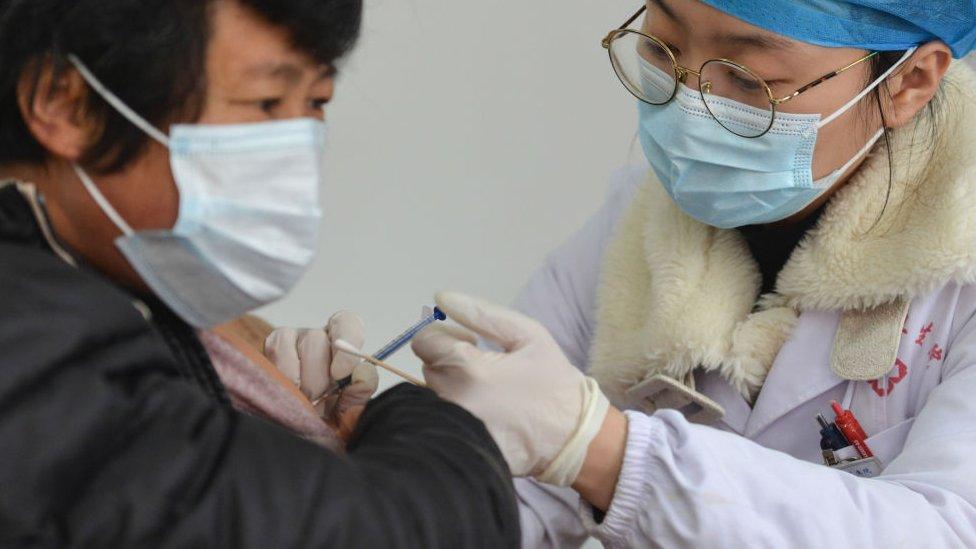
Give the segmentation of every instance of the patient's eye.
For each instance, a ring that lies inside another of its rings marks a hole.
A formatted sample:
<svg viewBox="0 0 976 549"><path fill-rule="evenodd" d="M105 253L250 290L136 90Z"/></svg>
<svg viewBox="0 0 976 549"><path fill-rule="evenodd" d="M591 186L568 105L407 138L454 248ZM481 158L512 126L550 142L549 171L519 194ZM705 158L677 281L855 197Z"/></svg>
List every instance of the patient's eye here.
<svg viewBox="0 0 976 549"><path fill-rule="evenodd" d="M258 101L257 104L261 111L267 114L271 114L280 106L282 102L282 98L266 98Z"/></svg>
<svg viewBox="0 0 976 549"><path fill-rule="evenodd" d="M331 100L331 98L326 98L314 98L309 100L309 107L314 110L320 110L324 108Z"/></svg>

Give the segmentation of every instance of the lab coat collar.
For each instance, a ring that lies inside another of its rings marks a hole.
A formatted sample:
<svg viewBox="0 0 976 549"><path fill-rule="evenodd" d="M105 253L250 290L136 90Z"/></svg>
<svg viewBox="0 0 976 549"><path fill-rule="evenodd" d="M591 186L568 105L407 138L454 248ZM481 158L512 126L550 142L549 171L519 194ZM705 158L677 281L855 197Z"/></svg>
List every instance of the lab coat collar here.
<svg viewBox="0 0 976 549"><path fill-rule="evenodd" d="M752 399L759 390L778 351L790 333L797 317L795 310L771 298L763 298L757 308L761 277L742 235L736 231L723 231L701 224L678 210L659 184L647 184L639 190L606 251L598 300L598 322L590 359L590 371L613 403L624 408L639 405L627 391L649 376L662 373L680 380L698 368L719 373L743 398Z"/></svg>
<svg viewBox="0 0 976 549"><path fill-rule="evenodd" d="M779 353L750 414L742 434L753 439L774 422L802 404L845 382L829 367L831 354L830 345L810 344L819 341L828 342L832 340L837 329L839 318L838 313L823 311L810 311L802 314L792 334Z"/></svg>
<svg viewBox="0 0 976 549"><path fill-rule="evenodd" d="M759 297L759 272L739 232L710 228L681 213L650 173L650 180L638 193L606 250L598 297L598 322L590 359L590 372L617 406L631 406L625 391L651 375L663 373L679 379L698 369L719 373L742 398L751 399L757 394L801 311L861 311L900 299L909 300L947 282L976 282L976 217L976 191L971 174L976 173L976 132L976 100L971 94L973 77L965 67L953 69L946 84L945 102L953 120L939 120L932 127L924 114L907 127L890 133L895 175L889 188L887 154L871 154L849 183L833 197L817 226L803 240L779 276L776 293ZM781 396L760 396L748 430L757 431L812 390L819 394L841 379L827 366L809 368L824 379L807 379ZM832 334L819 334L826 353L831 351Z"/></svg>
<svg viewBox="0 0 976 549"><path fill-rule="evenodd" d="M891 178L885 140L831 200L816 227L801 241L777 279L776 291L795 309L856 311L884 306L900 299L906 302L951 282L966 284L976 282L976 184L976 130L976 76L963 64L954 64L944 84L943 105L936 106L934 122L926 110L903 129L890 132Z"/></svg>
<svg viewBox="0 0 976 549"><path fill-rule="evenodd" d="M740 435L745 433L748 421L753 411L741 394L737 391L717 372L707 372L699 370L695 376L697 390L706 395L725 410L725 414L720 421L729 429Z"/></svg>
<svg viewBox="0 0 976 549"><path fill-rule="evenodd" d="M776 360L754 405L750 407L746 400L717 372L698 371L695 376L697 389L722 406L726 413L721 422L729 429L741 435L754 438L776 421L802 404L823 394L846 381L835 374L828 366L830 359L830 346L818 345L810 346L809 341L829 341L837 329L839 317L833 312L812 311L801 315L792 335L784 345Z"/></svg>

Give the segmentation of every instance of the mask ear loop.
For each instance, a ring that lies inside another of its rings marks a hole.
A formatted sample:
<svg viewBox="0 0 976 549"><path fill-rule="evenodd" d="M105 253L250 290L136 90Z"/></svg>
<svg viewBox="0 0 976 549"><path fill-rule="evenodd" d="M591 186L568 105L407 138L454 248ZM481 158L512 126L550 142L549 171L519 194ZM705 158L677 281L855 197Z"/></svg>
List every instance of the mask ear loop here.
<svg viewBox="0 0 976 549"><path fill-rule="evenodd" d="M886 79L910 57L918 48L914 47L905 52L899 60L870 85L839 109L826 118L817 123L817 129L822 128L849 110Z"/></svg>
<svg viewBox="0 0 976 549"><path fill-rule="evenodd" d="M76 55L69 53L66 58L76 69L90 87L121 115L152 138L169 149L170 141L166 135L134 111L106 87L101 82ZM134 232L130 225L123 219L100 191L86 172L74 162L72 167L90 195L95 201L102 211L125 236L132 236Z"/></svg>
<svg viewBox="0 0 976 549"><path fill-rule="evenodd" d="M848 172L852 166L870 152L871 150L884 134L884 129L882 128L849 160L842 166L833 172L838 179Z"/></svg>
<svg viewBox="0 0 976 549"><path fill-rule="evenodd" d="M74 162L72 166L76 174L83 184L90 195L105 214L125 236L132 236L134 231L112 206L100 191L86 172Z"/></svg>
<svg viewBox="0 0 976 549"><path fill-rule="evenodd" d="M169 148L169 137L143 118L103 85L100 80L96 77L78 57L73 54L68 54L67 58L78 71L85 81L108 103L124 117L159 143Z"/></svg>

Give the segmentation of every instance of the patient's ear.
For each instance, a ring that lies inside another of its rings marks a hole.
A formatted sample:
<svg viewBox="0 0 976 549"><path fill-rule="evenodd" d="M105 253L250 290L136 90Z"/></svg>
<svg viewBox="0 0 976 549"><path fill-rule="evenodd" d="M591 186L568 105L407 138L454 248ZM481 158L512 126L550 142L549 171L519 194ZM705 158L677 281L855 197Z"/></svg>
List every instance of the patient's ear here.
<svg viewBox="0 0 976 549"><path fill-rule="evenodd" d="M83 78L74 68L66 69L56 75L52 61L43 61L36 70L25 70L17 84L18 103L24 123L31 134L49 155L73 162L79 160L92 140L96 127L85 113L85 104L89 91Z"/></svg>
<svg viewBox="0 0 976 549"><path fill-rule="evenodd" d="M899 128L911 121L933 98L938 91L943 78L951 64L952 58L951 50L942 41L933 41L919 47L901 68L897 69L887 83L890 97L885 114L885 119L889 128Z"/></svg>

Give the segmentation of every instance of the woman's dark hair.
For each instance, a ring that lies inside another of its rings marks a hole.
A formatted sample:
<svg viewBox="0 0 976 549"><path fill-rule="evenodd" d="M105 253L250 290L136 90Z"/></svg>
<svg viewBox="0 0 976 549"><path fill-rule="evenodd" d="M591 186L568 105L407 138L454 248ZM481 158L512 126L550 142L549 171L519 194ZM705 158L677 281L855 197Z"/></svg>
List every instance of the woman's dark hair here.
<svg viewBox="0 0 976 549"><path fill-rule="evenodd" d="M889 184L884 203L875 222L875 226L880 222L887 208L891 193L891 189L895 176L894 170L895 166L891 144L890 134L883 106L886 101L890 100L890 92L885 81L868 96L874 99L872 108L876 108L884 129L883 139L886 145ZM873 83L898 62L905 55L906 51L887 51L878 54L870 60L869 74L867 84ZM939 124L938 118L942 115L941 91L925 106L925 112L918 115L929 117L930 126L932 134L921 137L928 140L930 146L927 150L931 152L932 141L935 136L935 131ZM911 148L914 153L919 137L916 133L913 137L913 144ZM911 161L928 161L928 159L911 159Z"/></svg>
<svg viewBox="0 0 976 549"><path fill-rule="evenodd" d="M0 0L0 164L42 162L47 154L27 129L18 102L18 89L22 81L32 82L31 95L50 92L38 87L42 67L49 65L53 69L55 81L70 67L65 55L75 53L104 84L140 115L159 127L178 120L192 120L199 116L205 89L205 56L210 33L210 13L215 0ZM363 0L234 0L272 24L287 30L295 47L313 56L317 61L331 66L351 48L359 34ZM90 93L83 113L97 122L101 131L84 155L83 162L104 173L121 169L145 148L148 138L95 94Z"/></svg>

